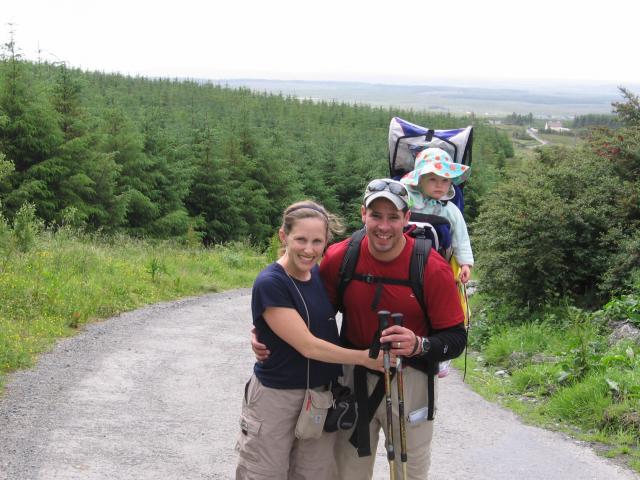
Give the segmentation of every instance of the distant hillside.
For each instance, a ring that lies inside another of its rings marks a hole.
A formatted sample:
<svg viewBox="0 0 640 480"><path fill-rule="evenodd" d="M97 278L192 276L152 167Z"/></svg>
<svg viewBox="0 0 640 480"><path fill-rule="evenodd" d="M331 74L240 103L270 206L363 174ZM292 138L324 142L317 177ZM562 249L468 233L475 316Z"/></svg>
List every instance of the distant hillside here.
<svg viewBox="0 0 640 480"><path fill-rule="evenodd" d="M388 128L390 119L396 115L432 128L452 128L474 124L474 178L466 191L466 212L472 219L481 195L484 171L489 178L513 152L508 136L476 118L379 107L295 99L276 94L254 93L249 88L229 87L187 80L149 79L69 69L64 65L38 64L22 61L15 55L0 62L0 234L3 216L11 221L19 214L34 213L48 224L82 224L89 230L124 232L145 237L201 238L210 245L239 240L265 245L281 221L281 211L289 202L311 197L345 218L353 230L361 225L357 209L366 180L388 174Z"/></svg>
<svg viewBox="0 0 640 480"><path fill-rule="evenodd" d="M525 114L531 113L540 118L569 118L590 113L611 113L611 102L619 100L619 93L616 85L592 86L550 86L546 85L509 87L497 86L392 85L348 82L294 81L253 79L227 79L214 81L223 85L246 87L259 92L273 92L304 98L373 105L458 114L472 112L480 116L501 116L512 113Z"/></svg>

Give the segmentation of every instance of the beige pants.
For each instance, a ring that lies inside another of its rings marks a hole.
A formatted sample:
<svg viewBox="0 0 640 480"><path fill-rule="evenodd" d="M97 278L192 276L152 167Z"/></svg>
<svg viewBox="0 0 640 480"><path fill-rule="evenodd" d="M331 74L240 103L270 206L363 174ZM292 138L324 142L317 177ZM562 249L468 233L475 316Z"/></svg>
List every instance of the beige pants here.
<svg viewBox="0 0 640 480"><path fill-rule="evenodd" d="M338 465L339 479L346 480L368 480L372 479L380 428L387 437L386 401L384 397L369 426L372 456L358 458L357 449L348 441L354 429L347 431L339 431L335 446L336 458ZM406 421L407 467L408 478L412 480L423 480L428 478L433 430L433 421L425 421L412 424ZM404 373L404 390L405 420L409 413L427 405L427 375L413 368L405 368ZM392 383L393 415L393 435L394 443L396 479L402 479L402 471L400 437L397 396L397 385L395 377ZM343 383L353 388L353 367L344 365ZM372 374L367 374L368 391L370 395L379 378ZM437 400L437 377L435 395Z"/></svg>
<svg viewBox="0 0 640 480"><path fill-rule="evenodd" d="M300 440L295 437L295 427L304 397L304 389L274 389L263 386L256 377L252 376L247 391L246 402L243 398L242 411L240 421L240 432L236 447L239 456L236 472L236 480L335 480L337 476L333 446L337 435L324 432L320 439Z"/></svg>

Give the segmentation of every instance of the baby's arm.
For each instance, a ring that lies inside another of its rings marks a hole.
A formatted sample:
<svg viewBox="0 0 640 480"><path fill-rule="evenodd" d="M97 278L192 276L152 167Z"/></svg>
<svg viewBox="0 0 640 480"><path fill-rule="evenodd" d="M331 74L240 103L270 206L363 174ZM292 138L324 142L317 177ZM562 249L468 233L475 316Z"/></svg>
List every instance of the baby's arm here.
<svg viewBox="0 0 640 480"><path fill-rule="evenodd" d="M466 223L459 209L454 205L450 203L447 206L447 216L451 222L452 236L452 242L453 254L461 267L460 278L461 282L466 284L470 278L471 274L471 269L474 264L474 260L467 228Z"/></svg>
<svg viewBox="0 0 640 480"><path fill-rule="evenodd" d="M471 266L469 265L461 265L460 267L460 271L459 278L462 283L465 284L469 281L471 274Z"/></svg>

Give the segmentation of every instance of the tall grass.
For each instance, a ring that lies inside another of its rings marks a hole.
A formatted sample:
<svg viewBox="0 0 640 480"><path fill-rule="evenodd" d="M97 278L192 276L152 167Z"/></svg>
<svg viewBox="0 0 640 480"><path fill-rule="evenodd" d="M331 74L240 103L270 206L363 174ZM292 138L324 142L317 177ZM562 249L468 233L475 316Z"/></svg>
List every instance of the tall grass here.
<svg viewBox="0 0 640 480"><path fill-rule="evenodd" d="M608 338L609 331L602 311L590 313L569 306L553 308L543 318L518 324L509 324L502 318L481 317L478 326L482 341L474 344L480 351L473 355L472 367L467 377L473 387L488 398L502 402L530 421L566 431L586 439L606 444L607 456L622 456L630 467L640 471L640 344L631 338L615 341ZM473 322L469 336L476 335ZM455 365L462 366L459 358ZM476 311L483 309L476 305Z"/></svg>
<svg viewBox="0 0 640 480"><path fill-rule="evenodd" d="M82 324L151 303L192 295L250 286L257 273L266 263L266 257L251 250L248 245L237 244L208 248L189 248L168 242L151 242L131 239L125 236L105 237L79 235L63 228L57 235L47 232L39 234L32 247L23 252L16 247L0 258L0 386L7 372L32 365L36 355L49 347L57 338L73 334Z"/></svg>

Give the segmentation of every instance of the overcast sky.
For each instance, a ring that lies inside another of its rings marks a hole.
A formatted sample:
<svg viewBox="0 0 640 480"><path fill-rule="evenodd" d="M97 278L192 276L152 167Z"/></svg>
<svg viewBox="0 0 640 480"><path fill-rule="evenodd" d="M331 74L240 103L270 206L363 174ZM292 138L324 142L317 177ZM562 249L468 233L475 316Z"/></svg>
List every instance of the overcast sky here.
<svg viewBox="0 0 640 480"><path fill-rule="evenodd" d="M5 0L0 10L2 44L7 42L12 27L16 44L26 59L60 61L82 69L148 76L202 78L259 78L301 80L349 80L388 83L424 83L453 78L460 84L492 79L513 80L558 80L580 83L640 84L638 25L640 17L640 2L631 0L532 0L527 2L515 0L398 1L360 0L172 0Z"/></svg>

